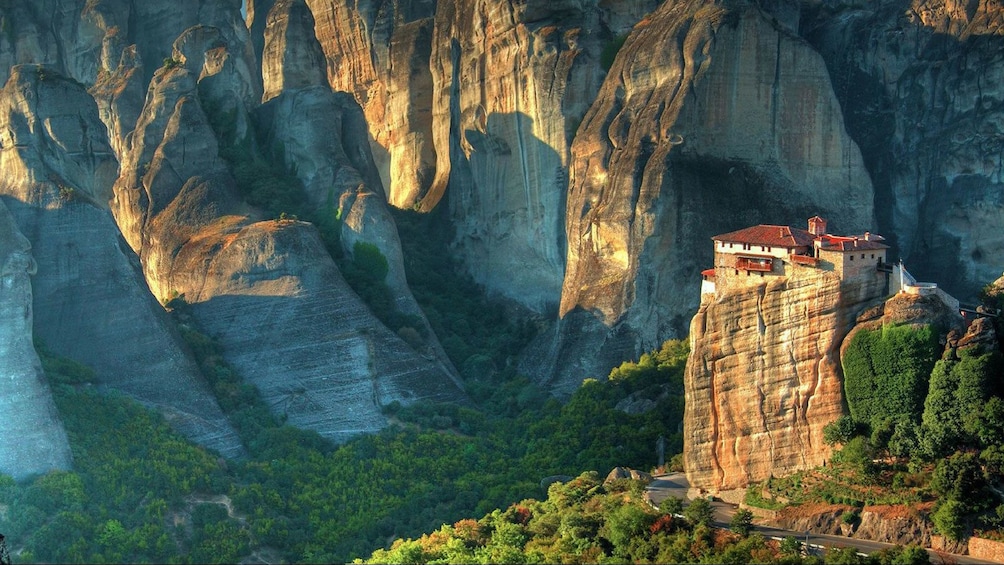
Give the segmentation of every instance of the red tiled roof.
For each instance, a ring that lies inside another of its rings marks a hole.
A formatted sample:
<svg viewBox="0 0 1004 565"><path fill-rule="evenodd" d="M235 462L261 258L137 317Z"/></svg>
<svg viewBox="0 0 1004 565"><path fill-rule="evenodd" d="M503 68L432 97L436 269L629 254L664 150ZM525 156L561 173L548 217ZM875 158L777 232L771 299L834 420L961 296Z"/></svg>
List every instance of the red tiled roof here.
<svg viewBox="0 0 1004 565"><path fill-rule="evenodd" d="M715 236L711 239L718 241L776 247L792 248L812 245L814 236L808 231L788 226L770 225L758 225Z"/></svg>
<svg viewBox="0 0 1004 565"><path fill-rule="evenodd" d="M821 249L842 251L869 250L887 249L889 246L881 242L885 238L875 235L869 235L870 239L864 239L864 236L855 236L851 237L826 235L820 237L821 245Z"/></svg>
<svg viewBox="0 0 1004 565"><path fill-rule="evenodd" d="M713 268L708 268L710 269L706 269L701 272L702 276L709 277L714 277L715 275L715 269Z"/></svg>

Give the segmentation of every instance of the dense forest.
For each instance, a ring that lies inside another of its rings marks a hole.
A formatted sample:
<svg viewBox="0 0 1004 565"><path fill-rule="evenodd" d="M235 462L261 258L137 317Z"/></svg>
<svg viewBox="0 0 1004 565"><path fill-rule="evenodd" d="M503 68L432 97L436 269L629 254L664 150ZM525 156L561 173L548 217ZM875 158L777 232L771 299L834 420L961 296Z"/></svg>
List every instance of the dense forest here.
<svg viewBox="0 0 1004 565"><path fill-rule="evenodd" d="M731 564L766 563L803 564L829 563L842 564L906 565L929 563L928 553L918 546L895 546L865 558L852 548L832 548L822 557L805 554L801 543L794 536L774 541L751 531L752 513L748 510L737 511L726 530L712 527L712 509L707 499L697 498L682 510L680 500L673 499L660 510L655 510L642 500L643 483L627 479L601 481L595 473L584 473L572 481L552 485L545 500L524 500L502 511L496 510L478 520L466 519L441 528L416 540L396 540L389 549L375 551L367 563L708 563Z"/></svg>
<svg viewBox="0 0 1004 565"><path fill-rule="evenodd" d="M56 357L39 344L38 350L71 441L74 471L50 473L21 484L5 479L0 490L0 530L6 534L17 562L235 562L254 553L266 559L299 562L342 562L368 555L394 538L415 536L469 516L488 513L523 499L546 496L547 477L575 476L584 471L606 472L619 465L651 469L656 463L656 443L662 435L669 455L682 447L682 373L688 351L685 342L669 341L661 349L613 370L607 381L587 380L573 397L562 404L516 373L513 358L532 331L529 323L517 324L439 253L413 251L408 271L433 327L464 376L475 405L391 405L385 409L394 424L383 432L334 446L316 434L284 425L225 362L214 339L201 333L180 298L167 305L225 411L236 424L250 456L242 461L226 460L173 433L164 418L128 398L99 392L92 371L72 360ZM633 414L617 408L626 398L650 398L649 410ZM401 213L401 230L432 219ZM372 266L355 258L357 271L373 273Z"/></svg>

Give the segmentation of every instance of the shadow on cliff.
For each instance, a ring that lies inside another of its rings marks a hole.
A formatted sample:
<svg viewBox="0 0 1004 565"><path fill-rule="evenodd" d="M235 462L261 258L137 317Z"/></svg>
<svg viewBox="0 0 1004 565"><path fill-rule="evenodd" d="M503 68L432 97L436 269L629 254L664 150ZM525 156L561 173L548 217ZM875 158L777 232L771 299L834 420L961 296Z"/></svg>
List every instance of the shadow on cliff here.
<svg viewBox="0 0 1004 565"><path fill-rule="evenodd" d="M171 415L172 425L189 438L228 457L242 457L244 449L233 426L225 416L166 313L150 292L140 270L138 259L122 238L109 212L86 201L86 197L75 197L54 207L42 208L4 196L5 202L31 243L39 270L32 280L35 335L53 352L85 364L95 371L99 388L116 390Z"/></svg>
<svg viewBox="0 0 1004 565"><path fill-rule="evenodd" d="M864 165L872 181L877 228L890 245L890 261L903 258L916 276L933 281L960 297L972 297L985 281L979 279L1000 274L1000 267L979 240L966 241L958 226L950 225L946 215L953 210L966 210L995 201L999 186L987 172L980 174L981 155L999 154L1002 131L989 135L996 147L964 147L981 135L996 119L982 100L969 111L958 113L962 93L980 92L978 99L990 94L978 77L989 74L1000 52L1000 16L984 11L980 3L959 4L957 11L919 13L915 2L904 0L853 7L820 5L803 13L800 33L823 57L850 136L861 149Z"/></svg>
<svg viewBox="0 0 1004 565"><path fill-rule="evenodd" d="M527 348L520 368L560 396L568 396L587 378L605 379L611 370L625 361L638 359L641 354L658 348L664 340L687 337L691 318L700 303L700 272L713 265L712 236L755 224L790 224L793 217L806 219L824 211L811 204L804 204L787 197L785 191L778 189L777 178L770 171L739 160L730 160L680 151L669 153L659 204L664 209L661 229L647 240L638 261L658 261L677 272L694 273L690 283L682 286L691 289L690 315L663 316L664 322L657 328L638 327L648 321L648 316L638 314L638 310L657 309L680 291L680 281L667 277L640 276L628 284L636 289L644 284L644 291L630 291L629 295L647 297L647 305L632 301L623 315L609 324L603 323L601 315L577 306Z"/></svg>
<svg viewBox="0 0 1004 565"><path fill-rule="evenodd" d="M450 210L455 234L454 242L469 274L492 295L500 296L538 314L556 312L564 276L566 243L565 220L568 184L567 159L538 135L533 119L523 112L486 114L479 105L475 110L454 116L459 128L451 136L451 173L445 201Z"/></svg>
<svg viewBox="0 0 1004 565"><path fill-rule="evenodd" d="M242 378L259 389L264 400L279 417L298 427L314 430L335 441L343 441L354 435L377 432L388 424L381 408L396 401L406 405L418 400L469 404L469 399L432 355L422 355L374 318L364 304L343 283L290 296L219 295L188 306L204 331L225 345L224 356Z"/></svg>

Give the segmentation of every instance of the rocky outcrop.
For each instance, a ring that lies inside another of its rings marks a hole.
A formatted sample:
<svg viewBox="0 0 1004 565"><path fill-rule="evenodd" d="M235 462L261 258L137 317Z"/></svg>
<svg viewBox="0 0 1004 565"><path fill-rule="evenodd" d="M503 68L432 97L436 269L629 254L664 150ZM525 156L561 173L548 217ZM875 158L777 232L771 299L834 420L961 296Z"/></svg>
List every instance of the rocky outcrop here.
<svg viewBox="0 0 1004 565"><path fill-rule="evenodd" d="M326 84L325 66L322 51L313 34L314 20L305 0L278 0L268 12L265 28L264 45L261 58L264 87L263 102L272 99L285 90L293 90Z"/></svg>
<svg viewBox="0 0 1004 565"><path fill-rule="evenodd" d="M686 334L686 319L697 305L699 292L682 290L680 281L693 279L711 261L710 236L758 222L790 224L791 218L807 216L804 206L824 211L843 232L869 229L872 221L872 190L857 148L843 129L843 119L821 57L755 6L739 3L667 2L636 27L619 53L598 95L573 140L566 222L567 262L560 309L562 320L545 357L562 360L552 365L558 388L586 376L604 376L619 360L658 346L662 339ZM582 364L568 363L567 359L586 359Z"/></svg>
<svg viewBox="0 0 1004 565"><path fill-rule="evenodd" d="M426 0L371 1L309 0L308 4L313 14L317 39L324 52L327 82L333 90L350 93L361 106L365 115L374 156L383 186L388 189L388 202L400 208L409 208L423 200L428 192L434 175L436 158L431 135L432 78L429 65L432 49L433 17L437 3Z"/></svg>
<svg viewBox="0 0 1004 565"><path fill-rule="evenodd" d="M337 441L387 425L380 407L394 401L406 404L418 399L463 402L464 393L435 359L426 359L374 318L342 278L313 225L294 220L263 220L239 198L238 188L220 156L215 134L206 117L202 83L208 78L199 57L186 56L183 63L157 71L115 189L113 208L124 235L139 255L150 288L159 299L184 298L202 329L219 340L226 358L242 377L256 386L276 413L291 424L310 429ZM340 126L324 121L328 114L306 116L318 130ZM218 86L213 91L242 92L240 85ZM214 51L231 47L213 42L204 45ZM287 119L290 115L276 111L275 118ZM281 107L281 96L274 100Z"/></svg>
<svg viewBox="0 0 1004 565"><path fill-rule="evenodd" d="M431 66L433 73L432 133L437 162L432 186L420 206L427 210L449 190L448 204L455 220L456 247L474 278L490 290L540 312L556 304L564 271L564 217L570 135L592 100L601 76L596 60L601 38L590 32L598 27L598 15L593 7L573 0L547 4L533 1L496 5L458 0L437 2Z"/></svg>
<svg viewBox="0 0 1004 565"><path fill-rule="evenodd" d="M810 531L815 534L824 534L850 537L900 545L912 544L931 548L932 527L928 517L931 507L930 502L916 506L895 505L871 505L859 509L843 505L825 505L815 504L787 507L778 512L776 518L770 521L771 525L788 530L801 532ZM855 512L859 514L857 521L848 525L842 519L845 513Z"/></svg>
<svg viewBox="0 0 1004 565"><path fill-rule="evenodd" d="M403 256L395 223L387 207L386 197L367 140L366 120L359 106L348 94L332 92L327 86L310 84L306 78L284 79L283 90L255 111L263 146L271 149L271 158L293 173L301 182L316 217L325 217L333 224L340 226L340 240L345 256L353 256L357 242L375 246L387 261L388 268L385 283L390 290L396 311L409 316L417 327L411 329L426 337L411 344L435 357L448 374L455 375L455 370L440 346L421 309L415 301L405 277ZM271 75L286 75L288 53L307 52L320 54L320 47L313 35L313 27L305 25L310 19L305 6L295 9L287 8L288 3L276 3L266 33L264 66ZM302 12L297 18L280 17L287 12ZM298 63L288 73L303 76ZM267 89L274 88L273 79L266 78ZM296 45L288 44L295 37Z"/></svg>
<svg viewBox="0 0 1004 565"><path fill-rule="evenodd" d="M77 360L95 369L100 388L115 389L164 412L176 427L190 438L229 456L239 456L244 451L231 424L227 421L160 305L152 297L135 265L135 255L121 244L119 232L105 204L118 168L94 103L82 86L43 66L27 65L11 68L11 77L0 93L0 172L0 191L21 230L30 239L39 270L34 282L35 332L53 352Z"/></svg>
<svg viewBox="0 0 1004 565"><path fill-rule="evenodd" d="M0 409L5 416L0 422L0 432L4 439L0 448L0 472L18 479L58 469L68 469L71 463L71 453L65 432L33 344L32 290L30 276L36 273L37 266L32 256L30 243L18 230L12 216L0 201L0 309L0 380L3 384L4 393L0 398Z"/></svg>
<svg viewBox="0 0 1004 565"><path fill-rule="evenodd" d="M915 327L930 326L941 336L965 330L965 321L957 310L952 309L938 296L933 294L921 295L899 292L881 303L867 309L859 315L851 331L846 335L840 350L841 359L857 333L863 330L874 330L891 325L908 324Z"/></svg>
<svg viewBox="0 0 1004 565"><path fill-rule="evenodd" d="M821 465L830 455L830 448L823 441L822 428L843 414L842 383L839 352L842 343L860 311L884 293L884 275L876 272L842 280L834 272L792 265L792 275L757 278L745 285L731 286L705 298L691 323L691 352L685 373L684 460L689 483L694 487L717 490L745 487L750 483Z"/></svg>
<svg viewBox="0 0 1004 565"><path fill-rule="evenodd" d="M806 36L824 57L834 82L834 90L845 110L847 129L861 148L876 191L876 215L880 232L890 237L913 273L923 280L936 280L940 286L962 299L972 298L983 284L999 275L1004 239L999 228L1004 217L998 198L1001 188L1001 155L1004 139L1004 63L1000 56L1004 30L1004 12L996 2L978 1L964 3L941 0L913 0L902 2L865 3L838 1L818 3L819 11L805 13L803 26Z"/></svg>

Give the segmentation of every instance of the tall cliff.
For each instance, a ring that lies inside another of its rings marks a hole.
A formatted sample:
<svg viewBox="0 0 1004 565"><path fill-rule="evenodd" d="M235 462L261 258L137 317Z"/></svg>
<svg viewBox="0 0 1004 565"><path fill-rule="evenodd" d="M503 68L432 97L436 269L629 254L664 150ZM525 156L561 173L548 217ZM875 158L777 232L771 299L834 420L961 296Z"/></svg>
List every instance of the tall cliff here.
<svg viewBox="0 0 1004 565"><path fill-rule="evenodd" d="M245 91L241 86L202 88L208 80L241 81L241 75L208 63L226 52L241 54L242 45L231 46L224 34L191 29L177 41L187 49L176 49L173 63L156 72L114 190L113 209L128 241L138 254L152 292L162 300L183 296L202 328L219 339L227 359L243 377L260 389L265 400L290 423L338 440L387 425L380 407L394 401L406 403L422 398L461 402L465 397L446 366L422 356L378 321L346 284L313 225L294 220L267 220L243 202L226 163L219 155L219 146L204 107L220 107L213 93ZM296 114L295 122L315 121L318 128L337 126L324 114ZM276 119L290 120L289 113L273 112ZM275 18L274 22L284 29L290 20ZM231 108L238 114L246 109L238 105ZM289 90L288 97L305 90Z"/></svg>
<svg viewBox="0 0 1004 565"><path fill-rule="evenodd" d="M755 282L733 285L706 295L690 325L691 352L685 374L684 459L690 485L711 490L725 490L823 464L830 457L830 447L823 443L822 427L843 415L843 402L839 349L861 310L885 294L885 274L876 272L845 280L832 271L792 265L790 276L751 277Z"/></svg>
<svg viewBox="0 0 1004 565"><path fill-rule="evenodd" d="M229 456L241 455L243 447L165 313L148 290L131 252L125 245L106 204L118 167L94 102L81 85L43 66L24 65L11 68L9 80L0 92L0 172L0 194L31 245L37 262L33 296L35 332L52 351L89 365L96 371L99 387L118 390L165 412L182 433Z"/></svg>
<svg viewBox="0 0 1004 565"><path fill-rule="evenodd" d="M404 281L398 244L373 167L361 114L342 94L319 96L334 103L337 112L320 117L292 111L260 111L264 87L260 64L235 1L226 0L155 5L107 0L82 2L0 5L4 29L18 31L0 40L0 58L45 62L8 69L10 79L0 95L3 129L0 192L37 255L38 273L34 291L35 331L53 351L94 367L100 388L120 391L162 411L176 429L231 458L244 450L160 303L182 294L203 330L217 338L230 362L263 391L266 401L289 421L338 440L385 426L381 405L424 398L463 402L466 398L431 331L418 352L379 322L343 280L314 228L303 222L266 220L245 202L219 152L220 144L246 143L257 153L255 134L269 118L281 122L290 140L314 127L313 145L290 146L292 155L271 155L290 168L309 174L314 162L358 181L335 184L361 203L346 207L345 231L377 244L389 258L399 309L420 313ZM296 47L273 32L275 60L296 61ZM344 131L345 141L334 148L321 132ZM306 188L316 188L333 179L304 174ZM281 89L291 101L304 99L287 81ZM224 132L211 127L209 117L226 116ZM26 356L9 370L33 371ZM295 65L283 65L285 76L296 79ZM41 397L33 409L46 409Z"/></svg>
<svg viewBox="0 0 1004 565"><path fill-rule="evenodd" d="M696 275L711 261L710 236L758 222L790 223L791 217L807 217L819 210L844 231L866 230L873 223L872 190L859 150L844 130L842 114L822 59L807 44L757 7L743 2L667 2L635 27L616 59L596 99L585 116L572 145L569 190L566 210L567 260L557 329L548 344L537 344L558 389L576 386L583 376L602 376L619 360L653 348L666 337L684 335L687 318L697 302Z"/></svg>
<svg viewBox="0 0 1004 565"><path fill-rule="evenodd" d="M5 80L0 186L5 203L31 244L39 269L33 287L36 331L51 348L95 367L103 384L180 414L191 435L232 455L241 448L157 302L183 293L201 326L218 336L228 359L262 388L277 411L301 414L299 423L338 438L384 425L379 406L389 400L426 398L465 401L453 369L430 331L425 345L407 344L377 320L343 281L314 228L303 221L277 221L250 205L221 153L239 147L244 155L283 166L303 185L313 213L336 217L345 256L360 242L375 245L388 261L388 283L398 310L429 330L404 277L399 237L388 208L447 209L455 236L451 250L484 288L554 320L554 327L526 353L522 367L560 395L668 338L682 336L699 299L696 274L710 262L709 236L759 222L786 224L819 212L845 233L877 228L896 244L914 272L966 296L1001 271L1000 141L1001 9L989 1L916 0L892 3L770 1L540 0L266 0L248 3L245 21L239 0L183 0L171 3L128 0L0 2L0 64ZM186 389L176 403L164 390Z"/></svg>
<svg viewBox="0 0 1004 565"><path fill-rule="evenodd" d="M967 297L1000 274L1004 242L999 227L1004 221L1000 200L1004 143L1004 60L1000 57L1004 40L1004 13L998 3L989 1L909 0L898 2L846 2L837 0L818 3L803 15L804 34L823 56L834 82L834 90L845 111L847 129L865 154L865 163L876 190L877 228L895 243L913 273L925 280L936 280L954 294Z"/></svg>
<svg viewBox="0 0 1004 565"><path fill-rule="evenodd" d="M30 277L38 271L32 255L30 243L18 230L13 218L0 201L0 316L4 322L0 329L0 380L3 384L3 393L0 397L0 404L4 417L0 423L0 433L4 439L0 447L0 472L18 479L56 469L68 469L71 462L71 454L66 434L33 345L32 292Z"/></svg>
<svg viewBox="0 0 1004 565"><path fill-rule="evenodd" d="M547 3L530 0L498 5L493 2L366 1L310 0L316 33L326 59L330 87L352 93L363 109L368 122L374 157L391 205L426 210L442 204L450 207L456 235L455 247L470 274L489 290L539 312L552 311L558 303L564 267L564 211L570 140L599 87L603 72L598 58L604 44L657 4L653 1L605 2L574 1Z"/></svg>

